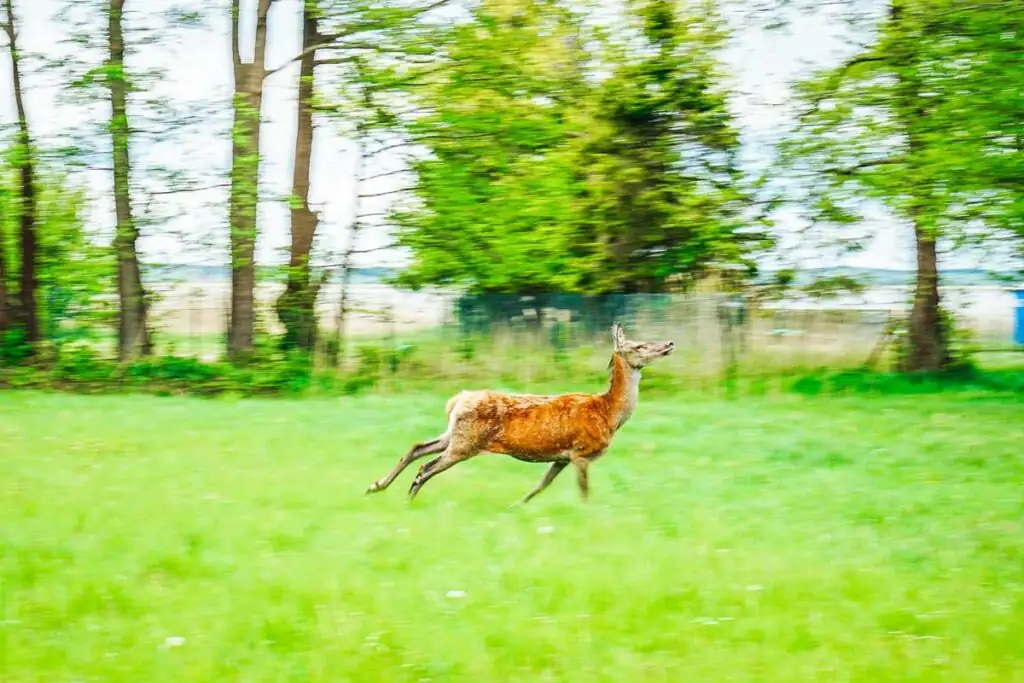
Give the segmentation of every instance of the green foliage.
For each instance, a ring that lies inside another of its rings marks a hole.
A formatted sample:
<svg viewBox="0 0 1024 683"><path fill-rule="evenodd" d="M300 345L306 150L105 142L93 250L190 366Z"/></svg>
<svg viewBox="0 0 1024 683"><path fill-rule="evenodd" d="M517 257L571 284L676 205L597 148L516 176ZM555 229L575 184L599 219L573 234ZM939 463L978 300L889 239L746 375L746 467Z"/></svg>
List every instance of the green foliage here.
<svg viewBox="0 0 1024 683"><path fill-rule="evenodd" d="M594 92L594 107L580 140L578 164L586 177L578 203L587 242L604 245L599 270L585 288L590 291L661 291L678 277L698 273L711 262L741 263L758 236L742 233L739 215L747 198L734 158L740 144L727 107L727 99L716 57L724 36L715 16L662 0L649 0L632 6L640 24L641 46L612 45L608 55L615 70Z"/></svg>
<svg viewBox="0 0 1024 683"><path fill-rule="evenodd" d="M109 249L97 243L95 237L86 231L84 219L86 197L80 189L66 189L60 185L48 185L42 194L39 209L42 222L40 233L40 281L45 297L43 304L46 335L50 339L59 343L62 339L90 337L112 328L115 323L116 310L108 303L108 298L115 290L115 267L113 255Z"/></svg>
<svg viewBox="0 0 1024 683"><path fill-rule="evenodd" d="M379 385L383 377L389 374L393 375L405 364L410 361L416 349L414 345L386 346L364 344L357 347L357 362L355 370L343 380L342 392L346 394L354 394Z"/></svg>
<svg viewBox="0 0 1024 683"><path fill-rule="evenodd" d="M37 169L36 222L40 314L43 334L48 340L59 343L69 339L88 337L107 329L113 324L114 311L104 302L114 290L114 262L109 249L98 244L85 225L87 198L83 189L70 180L66 172L47 166ZM17 199L15 170L17 163L8 160L0 166L0 221L4 221L0 234L6 241L2 251L8 258L5 269L8 291L16 294L20 259L16 237Z"/></svg>
<svg viewBox="0 0 1024 683"><path fill-rule="evenodd" d="M413 140L421 140L431 154L412 166L418 177L416 194L420 205L397 213L400 241L413 250L415 262L401 277L408 284L469 284L482 291L498 291L518 288L571 289L587 265L572 233L572 199L578 179L567 144L570 124L565 120L581 93L581 77L573 63L581 56L565 44L573 29L572 17L548 2L528 6L487 4L475 10L473 21L453 28L449 40L453 65L431 83L416 89L414 96L429 113L414 120L409 127Z"/></svg>
<svg viewBox="0 0 1024 683"><path fill-rule="evenodd" d="M303 392L309 388L313 373L309 358L297 355L267 359L258 364L252 363L244 367L237 367L227 363L203 361L195 358L171 355L157 356L120 363L104 356L90 344L72 343L62 347L52 368L38 367L37 381L45 378L50 386L74 390L106 392L123 390L162 394L218 395L228 393L267 394L291 394Z"/></svg>
<svg viewBox="0 0 1024 683"><path fill-rule="evenodd" d="M297 393L301 392L309 387L312 370L312 357L300 351L290 351L273 374L273 386L283 393Z"/></svg>
<svg viewBox="0 0 1024 683"><path fill-rule="evenodd" d="M0 368L17 366L26 362L32 355L31 346L27 343L24 331L21 327L15 326L0 332Z"/></svg>
<svg viewBox="0 0 1024 683"><path fill-rule="evenodd" d="M982 371L970 362L960 362L942 371L931 373L881 373L868 370L820 371L806 374L794 380L788 388L792 393L807 395L870 395L883 396L946 394L980 392L1002 392L1024 395L1024 372L1018 370Z"/></svg>
<svg viewBox="0 0 1024 683"><path fill-rule="evenodd" d="M52 379L59 384L66 384L78 386L84 388L97 388L111 384L117 377L118 365L104 358L92 345L73 343L61 349L52 372Z"/></svg>
<svg viewBox="0 0 1024 683"><path fill-rule="evenodd" d="M733 158L739 143L728 113L714 57L723 37L714 18L700 13L677 14L674 5L651 0L628 13L643 24L637 35L620 36L617 43L585 28L582 17L554 3L486 3L473 11L472 20L453 29L449 38L452 66L411 94L424 111L409 123L410 138L430 151L428 156L414 163L417 202L396 212L400 243L412 250L414 262L399 278L406 285L464 285L481 292L554 292L662 291L681 275L693 274L713 260L742 260L753 239L740 233L738 216L743 196ZM596 60L611 74L600 80L588 64Z"/></svg>
<svg viewBox="0 0 1024 683"><path fill-rule="evenodd" d="M825 225L844 226L858 223L870 201L881 201L898 216L913 221L918 229L932 236L939 234L961 242L1005 229L1024 236L1020 178L1024 177L1024 124L1020 106L1024 69L1019 56L1024 48L1024 7L1018 3L960 3L949 0L889 0L883 13L864 15L858 1L836 3L853 17L855 30L869 38L867 47L836 67L821 72L800 84L797 92L804 109L797 131L782 143L782 161L788 172L796 171L803 177L803 196L813 208L811 216ZM849 244L855 248L861 244L854 238Z"/></svg>
<svg viewBox="0 0 1024 683"><path fill-rule="evenodd" d="M918 9L927 32L933 37L936 53L928 79L929 87L934 80L944 87L931 97L937 103L932 114L943 129L942 142L945 152L935 158L944 181L943 191L952 193L958 202L956 211L963 221L978 220L991 231L1000 231L1019 237L1024 248L1024 68L1024 6L1019 3L958 3L948 0L939 3L923 4ZM970 234L957 234L960 240L972 239Z"/></svg>
<svg viewBox="0 0 1024 683"><path fill-rule="evenodd" d="M201 395L221 393L238 388L234 367L223 363L204 362L190 357L164 356L137 360L123 367L121 371L125 382L133 386L152 384L160 387L160 391L180 390Z"/></svg>

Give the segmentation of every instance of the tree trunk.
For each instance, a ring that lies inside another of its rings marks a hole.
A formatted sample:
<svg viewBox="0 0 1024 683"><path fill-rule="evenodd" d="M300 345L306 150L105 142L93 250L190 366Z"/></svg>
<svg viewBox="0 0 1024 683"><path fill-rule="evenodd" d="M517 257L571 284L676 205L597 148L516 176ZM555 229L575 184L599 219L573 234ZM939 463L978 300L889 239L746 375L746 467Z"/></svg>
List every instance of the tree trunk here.
<svg viewBox="0 0 1024 683"><path fill-rule="evenodd" d="M151 341L147 325L147 305L141 275L137 247L139 232L133 216L131 200L131 165L129 153L130 130L127 112L126 95L127 86L124 62L124 43L122 25L124 0L110 0L108 15L108 38L109 56L107 66L107 75L111 98L111 127L115 210L117 223L114 243L117 260L117 284L119 304L118 357L123 361L150 354Z"/></svg>
<svg viewBox="0 0 1024 683"><path fill-rule="evenodd" d="M915 239L917 258L916 278L913 304L910 317L909 332L909 346L904 369L908 371L937 371L947 366L950 360L946 344L945 332L940 314L936 241L935 236L925 228L915 225Z"/></svg>
<svg viewBox="0 0 1024 683"><path fill-rule="evenodd" d="M319 221L318 215L309 206L310 168L314 136L313 113L315 47L320 39L315 4L312 0L305 0L303 10L303 56L300 62L298 91L297 128L294 161L291 219L291 239L286 288L277 301L277 313L285 329L283 347L312 351L315 345L317 324L315 304L319 287L311 279L310 259L312 247Z"/></svg>
<svg viewBox="0 0 1024 683"><path fill-rule="evenodd" d="M229 358L234 361L243 360L253 349L254 325L255 255L257 229L256 223L259 194L260 131L263 84L265 73L264 59L267 39L267 17L272 0L258 0L254 44L254 57L251 63L242 62L239 47L240 0L232 0L232 54L234 79L232 153L229 211L231 262L231 292L230 315L227 348Z"/></svg>
<svg viewBox="0 0 1024 683"><path fill-rule="evenodd" d="M37 273L37 253L35 175L35 160L23 97L20 55L17 45L17 32L12 0L5 0L6 18L4 29L8 36L16 110L18 121L17 145L20 151L17 160L19 168L19 247L21 262L18 297L17 322L24 326L26 341L32 344L40 340L37 295L38 286Z"/></svg>
<svg viewBox="0 0 1024 683"><path fill-rule="evenodd" d="M343 254L340 266L341 277L338 308L336 322L337 344L330 362L335 366L344 365L347 351L346 346L346 324L349 305L349 290L351 279L351 272L360 229L361 196L363 181L363 171L365 164L365 147L362 139L363 131L357 127L355 166L353 171L354 185L352 204L352 219L348 244Z"/></svg>
<svg viewBox="0 0 1024 683"><path fill-rule="evenodd" d="M4 225L5 217L3 213L7 206L7 198L3 196L4 188L0 185L0 334L6 332L10 326L10 320L9 305L7 293L7 272Z"/></svg>

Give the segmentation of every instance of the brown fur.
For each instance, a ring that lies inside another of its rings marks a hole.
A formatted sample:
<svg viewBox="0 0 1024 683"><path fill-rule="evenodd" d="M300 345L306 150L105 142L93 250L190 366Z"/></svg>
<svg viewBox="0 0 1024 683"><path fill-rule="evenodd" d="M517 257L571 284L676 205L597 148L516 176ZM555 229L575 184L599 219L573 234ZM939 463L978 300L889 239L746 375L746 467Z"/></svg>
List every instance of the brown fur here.
<svg viewBox="0 0 1024 683"><path fill-rule="evenodd" d="M526 502L546 488L569 463L575 465L581 496L588 496L587 466L606 452L616 431L629 419L637 403L641 368L656 359L670 354L674 347L672 342L631 342L626 340L621 325L613 325L614 350L611 361L611 380L608 389L601 394L515 395L489 391L463 391L449 399L446 406L450 426L445 433L431 441L415 445L387 476L371 485L367 492L383 491L412 462L431 453L443 453L422 466L410 489L411 499L427 481L458 463L482 452L505 454L523 461L553 463L543 479L521 502Z"/></svg>

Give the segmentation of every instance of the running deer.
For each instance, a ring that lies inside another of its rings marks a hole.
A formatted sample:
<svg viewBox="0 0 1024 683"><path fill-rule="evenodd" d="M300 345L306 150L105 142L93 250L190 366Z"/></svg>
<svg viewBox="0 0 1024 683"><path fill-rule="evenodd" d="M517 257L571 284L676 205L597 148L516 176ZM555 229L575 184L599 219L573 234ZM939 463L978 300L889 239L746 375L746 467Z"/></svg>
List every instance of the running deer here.
<svg viewBox="0 0 1024 683"><path fill-rule="evenodd" d="M668 355L674 350L674 342L634 342L627 340L622 326L615 322L612 328L614 348L609 366L611 373L610 387L602 394L574 393L552 396L506 394L492 391L461 391L447 402L448 429L437 438L414 446L385 477L371 484L366 493L382 491L411 463L428 455L442 453L421 467L409 490L410 501L414 498L426 482L457 464L484 452L508 455L522 461L551 464L541 481L519 503L525 503L547 488L570 463L575 467L581 497L586 501L589 491L587 470L590 464L606 452L614 435L631 416L637 404L641 369L655 360Z"/></svg>

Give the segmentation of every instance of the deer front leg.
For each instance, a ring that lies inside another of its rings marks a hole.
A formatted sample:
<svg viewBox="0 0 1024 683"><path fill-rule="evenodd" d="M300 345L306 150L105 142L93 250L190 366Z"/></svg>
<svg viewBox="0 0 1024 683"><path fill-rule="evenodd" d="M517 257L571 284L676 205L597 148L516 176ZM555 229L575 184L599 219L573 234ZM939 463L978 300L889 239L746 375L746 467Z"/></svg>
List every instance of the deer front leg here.
<svg viewBox="0 0 1024 683"><path fill-rule="evenodd" d="M448 446L450 439L446 433L436 439L414 445L406 455L400 459L394 468L383 478L372 483L365 493L377 492L386 489L403 470L411 463L426 456L443 451Z"/></svg>
<svg viewBox="0 0 1024 683"><path fill-rule="evenodd" d="M519 504L524 504L540 493L552 483L555 479L568 465L568 461L557 461L552 463L550 467L540 482L521 500Z"/></svg>
<svg viewBox="0 0 1024 683"><path fill-rule="evenodd" d="M607 446L596 450L589 450L582 452L577 452L571 456L571 461L575 468L577 473L577 481L581 497L585 501L589 498L589 492L588 469L591 463L604 455L607 451Z"/></svg>
<svg viewBox="0 0 1024 683"><path fill-rule="evenodd" d="M581 497L585 501L588 499L589 495L588 469L590 461L585 458L574 458L572 462L576 470L577 476L577 481Z"/></svg>

